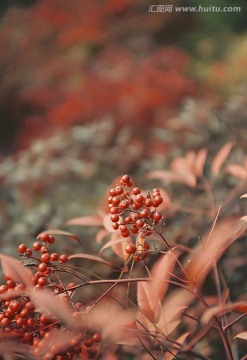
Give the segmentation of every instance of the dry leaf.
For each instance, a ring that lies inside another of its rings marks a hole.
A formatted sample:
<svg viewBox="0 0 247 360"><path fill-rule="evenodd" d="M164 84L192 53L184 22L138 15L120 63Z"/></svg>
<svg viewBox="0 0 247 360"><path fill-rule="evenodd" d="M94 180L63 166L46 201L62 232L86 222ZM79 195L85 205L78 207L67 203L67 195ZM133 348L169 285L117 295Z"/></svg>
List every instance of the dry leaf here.
<svg viewBox="0 0 247 360"><path fill-rule="evenodd" d="M72 259L79 258L89 260L100 262L106 265L112 267L110 268L114 268L113 264L107 261L100 257L93 255L92 255L81 253L77 254L71 255L67 258Z"/></svg>
<svg viewBox="0 0 247 360"><path fill-rule="evenodd" d="M228 143L226 143L216 154L212 162L211 167L211 171L214 177L217 177L221 169L229 154L233 146L234 145L230 142Z"/></svg>
<svg viewBox="0 0 247 360"><path fill-rule="evenodd" d="M243 332L242 332L238 334L234 337L235 338L233 339L238 338L242 339L247 340L247 331Z"/></svg>
<svg viewBox="0 0 247 360"><path fill-rule="evenodd" d="M32 277L33 275L31 271L25 267L17 260L9 256L2 254L0 254L0 258L3 271L6 274L15 282L21 284L23 284L28 287L32 287Z"/></svg>
<svg viewBox="0 0 247 360"><path fill-rule="evenodd" d="M102 217L96 215L94 216L85 216L77 217L69 220L64 224L67 225L71 225L88 226L102 226L103 222Z"/></svg>

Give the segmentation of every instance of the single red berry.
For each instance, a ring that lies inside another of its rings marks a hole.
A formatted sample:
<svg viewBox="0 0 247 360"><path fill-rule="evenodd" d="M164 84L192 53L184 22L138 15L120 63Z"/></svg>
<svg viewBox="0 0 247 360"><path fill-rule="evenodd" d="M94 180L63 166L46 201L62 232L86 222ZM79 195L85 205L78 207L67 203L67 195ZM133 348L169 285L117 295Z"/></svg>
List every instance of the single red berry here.
<svg viewBox="0 0 247 360"><path fill-rule="evenodd" d="M118 230L119 226L119 224L118 223L114 223L113 222L112 227L114 230Z"/></svg>
<svg viewBox="0 0 247 360"><path fill-rule="evenodd" d="M123 175L121 179L122 183L124 184L128 184L130 181L130 176L128 175Z"/></svg>
<svg viewBox="0 0 247 360"><path fill-rule="evenodd" d="M150 207L154 204L153 203L152 199L148 198L145 200L145 205L146 207Z"/></svg>
<svg viewBox="0 0 247 360"><path fill-rule="evenodd" d="M144 221L142 219L138 219L135 224L138 228L142 228L144 224Z"/></svg>
<svg viewBox="0 0 247 360"><path fill-rule="evenodd" d="M100 342L101 338L100 333L97 332L93 334L92 337L93 342L97 343Z"/></svg>
<svg viewBox="0 0 247 360"><path fill-rule="evenodd" d="M45 262L43 262L39 264L38 269L41 273L42 273L46 272L47 268L47 266ZM42 257L44 255L43 253Z"/></svg>
<svg viewBox="0 0 247 360"><path fill-rule="evenodd" d="M138 194L135 199L135 200L138 204L142 204L144 200L144 199L143 195L139 194Z"/></svg>
<svg viewBox="0 0 247 360"><path fill-rule="evenodd" d="M6 285L7 285L9 289L11 289L15 288L15 282L11 279L10 279L6 281Z"/></svg>
<svg viewBox="0 0 247 360"><path fill-rule="evenodd" d="M114 206L118 206L120 203L121 202L120 197L116 196L112 198L112 203Z"/></svg>
<svg viewBox="0 0 247 360"><path fill-rule="evenodd" d="M88 348L93 346L93 340L89 338L84 340L84 345Z"/></svg>
<svg viewBox="0 0 247 360"><path fill-rule="evenodd" d="M121 186L116 186L115 190L117 195L121 195L124 191L123 187Z"/></svg>
<svg viewBox="0 0 247 360"><path fill-rule="evenodd" d="M18 247L18 252L22 254L26 252L27 248L28 247L24 244L20 244Z"/></svg>
<svg viewBox="0 0 247 360"><path fill-rule="evenodd" d="M54 244L55 242L55 237L51 235L49 235L48 243L50 244Z"/></svg>
<svg viewBox="0 0 247 360"><path fill-rule="evenodd" d="M121 232L126 232L128 229L126 225L120 225L119 228Z"/></svg>
<svg viewBox="0 0 247 360"><path fill-rule="evenodd" d="M133 258L135 262L136 261L140 261L141 259L141 258L140 254L135 254Z"/></svg>
<svg viewBox="0 0 247 360"><path fill-rule="evenodd" d="M9 308L15 312L19 311L21 307L21 303L16 300L14 300L10 302L9 307Z"/></svg>
<svg viewBox="0 0 247 360"><path fill-rule="evenodd" d="M157 221L161 220L162 216L163 215L159 212L154 212L153 217L153 219Z"/></svg>
<svg viewBox="0 0 247 360"><path fill-rule="evenodd" d="M134 254L136 251L136 246L132 244L128 244L125 248L125 252L129 254Z"/></svg>
<svg viewBox="0 0 247 360"><path fill-rule="evenodd" d="M129 235L130 235L128 230L124 232L121 232L121 236L125 238L129 237Z"/></svg>
<svg viewBox="0 0 247 360"><path fill-rule="evenodd" d="M22 338L24 342L29 342L32 338L32 334L30 332L26 332L24 333Z"/></svg>
<svg viewBox="0 0 247 360"><path fill-rule="evenodd" d="M138 187L134 187L132 191L133 195L137 195L141 193L141 189Z"/></svg>
<svg viewBox="0 0 247 360"><path fill-rule="evenodd" d="M114 222L118 222L119 220L119 215L115 214L114 213L111 217L111 221Z"/></svg>
<svg viewBox="0 0 247 360"><path fill-rule="evenodd" d="M33 246L33 250L35 251L39 251L40 250L42 245L41 244L40 242L34 242L32 248Z"/></svg>
<svg viewBox="0 0 247 360"><path fill-rule="evenodd" d="M144 243L144 247L145 251L148 251L150 249L150 245L148 243Z"/></svg>
<svg viewBox="0 0 247 360"><path fill-rule="evenodd" d="M124 218L124 222L128 224L128 223L132 223L132 220L131 216L127 216Z"/></svg>
<svg viewBox="0 0 247 360"><path fill-rule="evenodd" d="M27 311L33 311L35 308L32 302L28 301L30 302L28 302L25 304L25 308L29 310Z"/></svg>
<svg viewBox="0 0 247 360"><path fill-rule="evenodd" d="M49 263L50 259L50 255L47 253L45 253L41 255L40 259L42 263Z"/></svg>
<svg viewBox="0 0 247 360"><path fill-rule="evenodd" d="M68 256L66 254L62 254L62 256L61 254L59 258L60 262L65 263L68 261Z"/></svg>
<svg viewBox="0 0 247 360"><path fill-rule="evenodd" d="M122 201L121 201L120 205L119 205L121 209L127 209L129 205L129 201L128 200L124 200Z"/></svg>
<svg viewBox="0 0 247 360"><path fill-rule="evenodd" d="M142 209L140 212L140 216L144 218L148 218L149 214L149 210L146 208Z"/></svg>
<svg viewBox="0 0 247 360"><path fill-rule="evenodd" d="M49 242L49 234L45 233L43 233L39 235L39 239L43 242Z"/></svg>
<svg viewBox="0 0 247 360"><path fill-rule="evenodd" d="M109 193L111 194L109 195L113 197L117 195L117 194L114 188L110 189L110 191Z"/></svg>
<svg viewBox="0 0 247 360"><path fill-rule="evenodd" d="M2 327L5 328L8 326L9 326L10 322L9 318L6 317L2 319L0 324L1 324Z"/></svg>
<svg viewBox="0 0 247 360"><path fill-rule="evenodd" d="M42 287L46 285L47 283L47 279L44 277L40 277L38 280L38 285L42 286Z"/></svg>
<svg viewBox="0 0 247 360"><path fill-rule="evenodd" d="M139 230L138 229L136 226L133 226L131 229L132 234L137 234Z"/></svg>
<svg viewBox="0 0 247 360"><path fill-rule="evenodd" d="M111 206L110 213L113 214L118 214L118 208L114 206L112 208Z"/></svg>
<svg viewBox="0 0 247 360"><path fill-rule="evenodd" d="M58 261L59 259L59 255L56 253L52 253L50 256L50 261Z"/></svg>

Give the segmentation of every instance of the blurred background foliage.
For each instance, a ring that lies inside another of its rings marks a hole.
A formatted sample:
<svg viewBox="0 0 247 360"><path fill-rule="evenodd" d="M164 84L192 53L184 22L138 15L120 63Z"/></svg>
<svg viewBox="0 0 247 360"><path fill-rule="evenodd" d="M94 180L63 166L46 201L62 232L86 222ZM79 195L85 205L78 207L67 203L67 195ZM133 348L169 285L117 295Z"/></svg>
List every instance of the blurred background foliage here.
<svg viewBox="0 0 247 360"><path fill-rule="evenodd" d="M247 5L244 0L219 0L215 5L209 0L198 1L194 0L151 1L141 0L96 0L92 2L76 0L53 2L49 0L2 0L0 4L0 40L1 44L0 63L0 178L1 182L0 195L1 208L0 225L2 246L11 252L13 243L31 238L47 226L62 226L68 218L94 212L106 188L117 175L128 172L137 177L139 183L146 183L145 173L150 170L168 166L170 160L190 149L209 148L214 152L227 141L238 142L239 150L235 157L240 161L246 149L246 136L242 130L246 123L246 82L247 48L246 23ZM218 13L208 12L186 13L149 13L149 4L171 4L181 6L241 6L241 12Z"/></svg>

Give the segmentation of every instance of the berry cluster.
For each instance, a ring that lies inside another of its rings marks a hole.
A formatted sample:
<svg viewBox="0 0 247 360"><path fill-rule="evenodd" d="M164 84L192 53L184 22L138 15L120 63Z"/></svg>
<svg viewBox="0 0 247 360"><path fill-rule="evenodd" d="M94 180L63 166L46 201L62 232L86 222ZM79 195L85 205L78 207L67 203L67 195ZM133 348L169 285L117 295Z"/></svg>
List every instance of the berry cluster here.
<svg viewBox="0 0 247 360"><path fill-rule="evenodd" d="M68 360L83 354L86 356L87 349L101 341L99 332L90 332L87 327L75 336L70 335L69 329L66 330L70 338L70 344L63 349L56 348L56 344L51 344L49 352L44 355L42 345L47 342L55 330L65 326L51 315L53 314L40 313L32 302L26 291L24 285L15 283L6 273L5 278L6 283L0 286L0 295L4 295L0 301L0 336L7 336L13 340L32 345L34 355L43 360ZM28 259L30 267L34 269L33 284L36 289L40 289L44 287L48 287L56 294L62 291L66 294L58 299L70 303L71 312L71 316L81 318L81 313L83 310L83 304L79 302L74 303L70 297L74 290L66 291L75 286L76 284L71 282L66 286L60 281L58 282L56 276L62 264L68 261L67 255L48 252L51 245L55 243L55 238L47 233L42 233L39 237L39 241L33 242L32 249L23 244L18 245L18 252L24 260ZM14 290L22 290L21 295L13 296L7 294ZM39 256L35 256L35 252L39 254Z"/></svg>
<svg viewBox="0 0 247 360"><path fill-rule="evenodd" d="M133 183L131 179L128 175L123 175L120 181L120 184L110 190L110 195L108 199L109 209L110 209L112 225L114 230L120 230L122 237L128 237L131 233L134 234L141 232L146 236L150 236L152 233L154 228L163 218L162 214L157 209L159 205L164 201L160 193L160 190L156 188L146 194L142 194L139 187L132 187Z"/></svg>

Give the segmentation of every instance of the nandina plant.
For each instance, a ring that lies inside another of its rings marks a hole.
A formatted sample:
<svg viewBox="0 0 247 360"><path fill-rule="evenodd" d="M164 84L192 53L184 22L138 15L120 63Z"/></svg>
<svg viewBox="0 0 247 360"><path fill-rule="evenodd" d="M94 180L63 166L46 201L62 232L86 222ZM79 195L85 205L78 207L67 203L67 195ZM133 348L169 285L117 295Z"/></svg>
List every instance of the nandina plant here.
<svg viewBox="0 0 247 360"><path fill-rule="evenodd" d="M156 188L146 191L135 185L129 175L123 175L109 190L107 202L108 209L107 213L88 218L72 219L69 224L84 224L91 221L92 225L104 225L103 233L98 236L98 240L104 238L108 234L109 239L103 246L99 255L82 253L67 254L54 251L58 237L62 235L80 242L79 238L71 233L59 230L48 230L39 234L32 245L20 244L17 249L21 262L4 254L0 255L5 281L0 287L1 314L0 314L1 354L14 354L19 357L45 359L97 359L119 358L158 359L212 359L216 357L223 359L232 360L239 357L245 358L240 342L238 348L236 338L246 339L247 335L243 327L243 319L247 312L247 301L231 301L228 289L219 270L218 263L225 250L236 240L244 236L247 226L245 217L226 217L220 220L219 211L215 215L211 226L194 248L180 244L172 244L165 234L168 197L164 190ZM212 169L217 172L230 150L230 145L219 152ZM206 279L212 279L216 290L207 295ZM102 251L113 249L108 258L102 256ZM83 265L86 260L94 264L90 268ZM205 154L200 156L201 164L205 162Z"/></svg>

